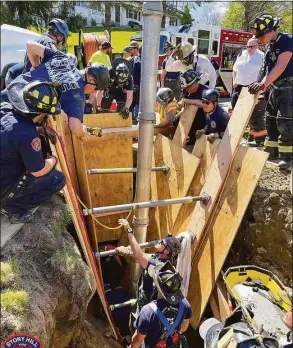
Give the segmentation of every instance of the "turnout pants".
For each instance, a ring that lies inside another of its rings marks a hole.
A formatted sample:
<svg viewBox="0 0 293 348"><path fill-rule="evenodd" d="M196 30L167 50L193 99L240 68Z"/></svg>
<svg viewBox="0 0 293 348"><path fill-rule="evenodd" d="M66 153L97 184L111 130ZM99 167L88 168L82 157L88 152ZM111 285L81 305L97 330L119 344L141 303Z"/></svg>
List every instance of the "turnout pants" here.
<svg viewBox="0 0 293 348"><path fill-rule="evenodd" d="M22 176L18 181L12 190L6 196L1 203L3 208L8 212L12 214L23 213L27 212L33 208L39 206L47 200L51 198L53 194L57 192L65 186L65 177L63 173L53 168L49 173L41 177L35 177L29 174ZM23 180L24 176L27 177Z"/></svg>
<svg viewBox="0 0 293 348"><path fill-rule="evenodd" d="M266 98L263 98L263 96L260 96L249 121L250 131L250 135L254 136L255 140L263 138L263 141L267 133L266 129L265 128L265 119L264 117L267 103ZM233 89L231 101L232 110L235 106L241 92L242 88L247 86L238 85L237 87Z"/></svg>
<svg viewBox="0 0 293 348"><path fill-rule="evenodd" d="M266 121L267 137L265 143L265 147L272 152L271 150L276 149L276 153L278 151L280 159L292 159L292 147L293 143L292 120L293 107L292 98L293 94L292 89L292 83L290 87L282 88L278 89L273 86L270 93L268 103L266 110Z"/></svg>

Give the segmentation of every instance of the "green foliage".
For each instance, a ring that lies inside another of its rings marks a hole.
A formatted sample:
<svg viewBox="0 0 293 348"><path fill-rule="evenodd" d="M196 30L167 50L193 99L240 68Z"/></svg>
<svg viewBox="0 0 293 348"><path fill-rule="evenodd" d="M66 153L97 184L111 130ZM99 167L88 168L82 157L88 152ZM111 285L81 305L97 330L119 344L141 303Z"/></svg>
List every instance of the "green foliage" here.
<svg viewBox="0 0 293 348"><path fill-rule="evenodd" d="M49 1L37 1L32 4L28 5L28 1L6 1L1 3L1 23L9 24L26 28L32 25L37 27L41 26L45 23L47 25L52 15L53 2Z"/></svg>
<svg viewBox="0 0 293 348"><path fill-rule="evenodd" d="M73 16L69 16L66 21L69 29L72 32L77 32L85 26L87 25L87 19L84 17L80 15L71 15Z"/></svg>
<svg viewBox="0 0 293 348"><path fill-rule="evenodd" d="M285 32L292 33L292 2L260 1L253 1L234 2L234 1L229 4L229 7L225 15L222 25L225 28L238 29L246 31L250 31L250 27L252 24L255 18L265 13L282 18L280 30Z"/></svg>
<svg viewBox="0 0 293 348"><path fill-rule="evenodd" d="M13 276L13 273L11 264L7 263L2 263L1 261L1 284L2 286L6 286L8 282L10 277Z"/></svg>
<svg viewBox="0 0 293 348"><path fill-rule="evenodd" d="M188 24L192 24L192 17L191 15L189 6L186 3L184 6L182 15L181 20L182 25Z"/></svg>
<svg viewBox="0 0 293 348"><path fill-rule="evenodd" d="M224 28L237 29L242 29L244 25L244 6L239 2L233 2L231 3L230 3L229 7L225 15L222 25Z"/></svg>
<svg viewBox="0 0 293 348"><path fill-rule="evenodd" d="M53 227L54 232L58 233L63 232L63 230L67 228L68 224L72 221L72 212L68 205L65 205L62 212L62 215L58 221L57 220Z"/></svg>
<svg viewBox="0 0 293 348"><path fill-rule="evenodd" d="M63 249L58 249L54 254L51 259L51 263L52 263L56 269L60 269L67 275L72 276L81 266L83 264L81 260L80 254L75 250L71 248L61 248Z"/></svg>
<svg viewBox="0 0 293 348"><path fill-rule="evenodd" d="M92 18L91 21L91 26L97 26L97 24L96 20Z"/></svg>
<svg viewBox="0 0 293 348"><path fill-rule="evenodd" d="M1 305L3 309L7 312L16 316L22 315L26 314L25 313L28 309L28 304L29 296L27 292L23 291L6 291L2 293L1 294Z"/></svg>

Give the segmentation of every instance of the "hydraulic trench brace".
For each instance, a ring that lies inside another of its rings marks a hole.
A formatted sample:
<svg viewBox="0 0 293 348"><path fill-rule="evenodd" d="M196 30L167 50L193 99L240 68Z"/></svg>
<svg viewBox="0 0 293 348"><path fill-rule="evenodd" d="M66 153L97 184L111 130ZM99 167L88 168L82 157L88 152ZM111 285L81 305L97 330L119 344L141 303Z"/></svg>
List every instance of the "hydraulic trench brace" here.
<svg viewBox="0 0 293 348"><path fill-rule="evenodd" d="M102 169L89 169L87 170L87 174L115 174L120 173L118 174L129 173L137 173L137 168L106 168ZM164 165L160 167L155 167L151 168L151 171L154 172L162 172L165 174L169 174L167 173L171 170L170 169L167 165Z"/></svg>
<svg viewBox="0 0 293 348"><path fill-rule="evenodd" d="M102 137L102 128L98 127L87 127L87 130L90 135L99 136L97 137Z"/></svg>
<svg viewBox="0 0 293 348"><path fill-rule="evenodd" d="M161 200L155 201L149 201L145 202L133 203L119 205L100 207L89 209L83 209L83 215L86 216L94 214L98 214L109 213L117 211L126 210L133 210L147 208L158 207L176 204L189 203L200 201L203 205L207 205L211 197L206 193L204 193L200 196L190 196L172 199Z"/></svg>
<svg viewBox="0 0 293 348"><path fill-rule="evenodd" d="M124 308L129 306L134 307L136 305L137 301L137 299L131 299L123 303L111 305L109 305L110 310L113 311L117 309Z"/></svg>
<svg viewBox="0 0 293 348"><path fill-rule="evenodd" d="M111 250L107 251L101 252L96 252L95 255L98 259L99 258L114 256L119 255L119 253L115 250ZM156 245L161 243L163 239L159 240L157 240L141 243L138 245L142 248L150 248L155 246ZM196 238L195 234L191 231L186 232L189 233L192 239L192 243L194 242ZM182 236L178 236L180 237L176 237L180 242L181 243L184 237ZM167 235L170 236L172 235Z"/></svg>

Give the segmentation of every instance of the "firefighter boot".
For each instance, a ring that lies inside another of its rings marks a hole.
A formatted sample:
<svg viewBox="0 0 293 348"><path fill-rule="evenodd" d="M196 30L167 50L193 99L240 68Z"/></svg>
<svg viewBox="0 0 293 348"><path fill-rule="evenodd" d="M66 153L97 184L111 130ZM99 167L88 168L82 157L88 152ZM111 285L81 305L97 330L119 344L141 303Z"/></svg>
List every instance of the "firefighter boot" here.
<svg viewBox="0 0 293 348"><path fill-rule="evenodd" d="M266 147L265 146L264 151L269 153L269 158L270 160L274 160L278 159L278 148L276 147Z"/></svg>

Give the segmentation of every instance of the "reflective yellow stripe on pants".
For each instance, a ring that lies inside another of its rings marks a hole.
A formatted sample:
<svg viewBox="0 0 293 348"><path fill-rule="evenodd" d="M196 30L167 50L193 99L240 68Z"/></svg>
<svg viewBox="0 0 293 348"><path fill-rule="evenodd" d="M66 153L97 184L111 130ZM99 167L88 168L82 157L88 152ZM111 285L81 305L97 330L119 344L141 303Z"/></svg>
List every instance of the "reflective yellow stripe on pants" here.
<svg viewBox="0 0 293 348"><path fill-rule="evenodd" d="M279 146L278 141L266 140L265 141L264 146L267 147L278 148Z"/></svg>
<svg viewBox="0 0 293 348"><path fill-rule="evenodd" d="M293 151L293 146L283 146L279 145L279 152L282 153L292 153Z"/></svg>

